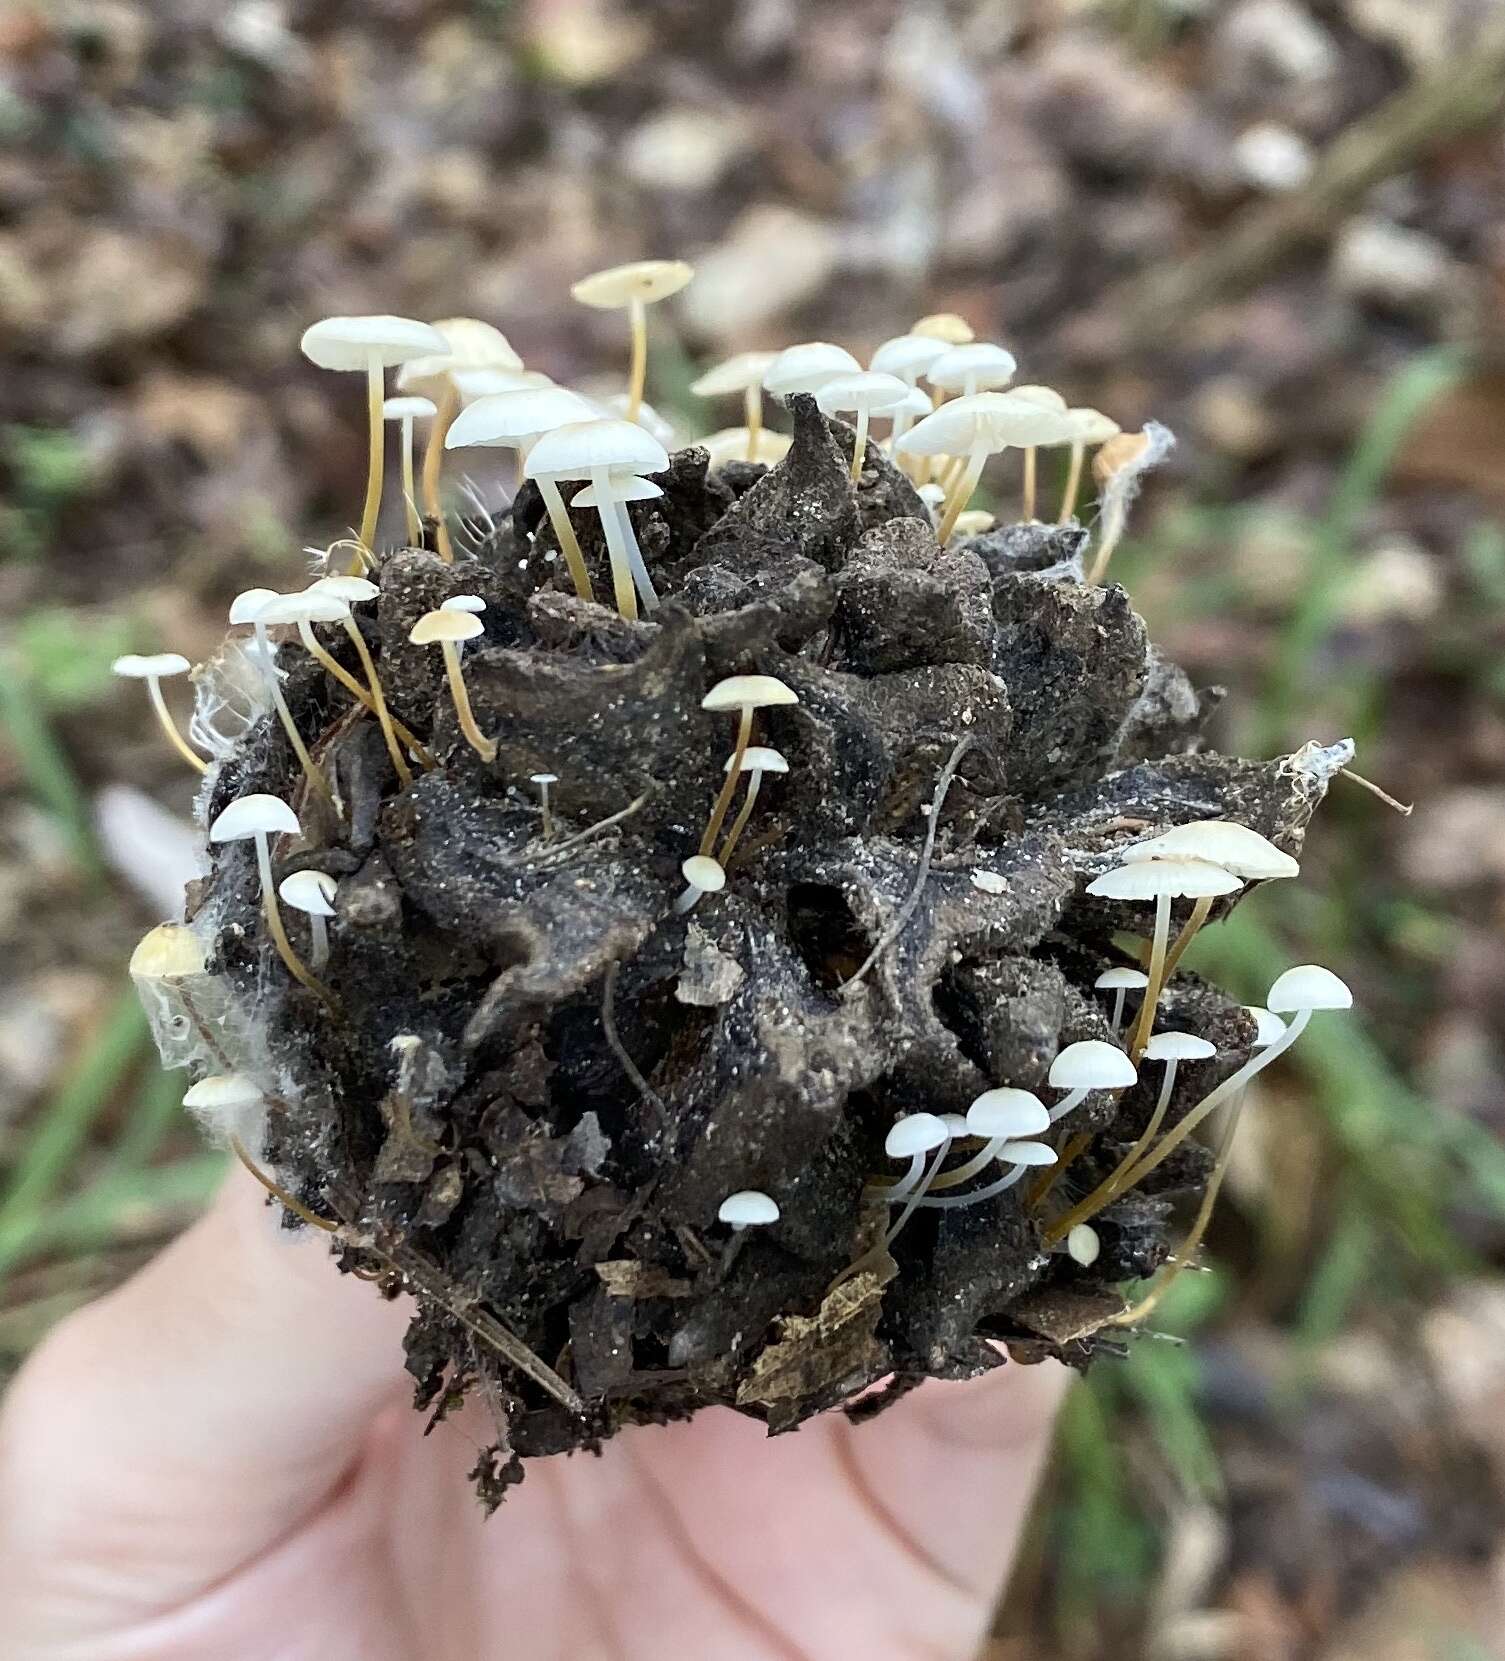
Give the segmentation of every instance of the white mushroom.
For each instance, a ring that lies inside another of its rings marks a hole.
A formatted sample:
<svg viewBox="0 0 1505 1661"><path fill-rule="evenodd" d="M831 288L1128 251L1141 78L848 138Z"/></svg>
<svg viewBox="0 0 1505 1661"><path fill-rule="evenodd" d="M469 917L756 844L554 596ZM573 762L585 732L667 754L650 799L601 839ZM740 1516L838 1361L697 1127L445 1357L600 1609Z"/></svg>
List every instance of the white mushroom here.
<svg viewBox="0 0 1505 1661"><path fill-rule="evenodd" d="M772 747L749 745L742 755L740 769L750 776L743 803L722 844L718 857L722 865L726 866L750 818L761 788L764 773L788 774L790 766L782 753ZM726 771L731 772L733 758L729 757L725 765Z"/></svg>
<svg viewBox="0 0 1505 1661"><path fill-rule="evenodd" d="M648 612L657 610L657 597L623 502L612 491L612 475L636 475L666 471L670 460L662 445L642 428L627 420L604 419L569 423L549 431L537 441L527 459L524 476L539 480L586 479L597 489L599 505L597 509L608 551L618 612L628 620L637 620L639 593Z"/></svg>
<svg viewBox="0 0 1505 1661"><path fill-rule="evenodd" d="M693 909L703 895L720 892L725 886L726 874L723 866L713 858L698 854L683 860L681 867L687 886L675 902L674 913L681 916Z"/></svg>
<svg viewBox="0 0 1505 1661"><path fill-rule="evenodd" d="M442 653L448 681L462 734L484 763L489 764L495 760L497 745L481 733L476 723L462 672L459 650L460 643L484 634L484 625L476 614L463 611L446 611L439 608L420 617L409 633L409 642L415 645L439 644Z"/></svg>
<svg viewBox="0 0 1505 1661"><path fill-rule="evenodd" d="M123 678L146 680L153 707L161 727L179 754L201 775L208 770L208 762L193 750L177 728L167 707L160 686L161 679L188 673L191 666L186 658L173 652L151 655L128 654L115 659L112 668L114 674Z"/></svg>
<svg viewBox="0 0 1505 1661"><path fill-rule="evenodd" d="M645 260L617 266L593 274L574 283L570 292L575 300L594 309L628 310L631 336L631 362L625 419L636 422L646 383L647 349L646 307L679 293L694 277L693 267L681 260Z"/></svg>
<svg viewBox="0 0 1505 1661"><path fill-rule="evenodd" d="M1049 1086L1067 1092L1050 1110L1050 1121L1055 1123L1079 1106L1089 1093L1096 1091L1120 1091L1136 1083L1137 1072L1130 1058L1116 1046L1097 1039L1073 1042L1061 1050L1054 1059L1048 1074Z"/></svg>
<svg viewBox="0 0 1505 1661"><path fill-rule="evenodd" d="M840 375L859 372L862 366L851 353L833 343L816 341L800 343L787 347L776 356L764 373L763 386L772 395L786 401L797 394L815 394L829 381Z"/></svg>
<svg viewBox="0 0 1505 1661"><path fill-rule="evenodd" d="M306 328L300 341L303 354L321 368L339 371L364 371L367 381L369 436L368 482L358 541L368 557L372 555L381 499L384 467L383 418L384 369L424 356L449 351L444 338L435 328L417 321L385 315L329 317Z"/></svg>
<svg viewBox="0 0 1505 1661"><path fill-rule="evenodd" d="M1051 444L1067 444L1075 437L1076 425L1067 421L1068 407L1065 399L1051 388L1039 385L1026 385L1011 387L1012 395L1062 415L1063 421ZM1033 522L1036 517L1037 489L1037 457L1039 445L1025 446L1022 515L1025 522Z"/></svg>
<svg viewBox="0 0 1505 1661"><path fill-rule="evenodd" d="M823 383L816 394L818 405L827 415L854 410L857 417L849 478L854 487L860 479L866 448L871 417L891 412L906 401L910 388L896 376L868 371L858 371L836 376Z"/></svg>
<svg viewBox="0 0 1505 1661"><path fill-rule="evenodd" d="M546 840L552 833L552 824L550 806L550 786L558 782L558 775L551 772L541 772L530 776L530 782L539 787L542 824L542 835Z"/></svg>
<svg viewBox="0 0 1505 1661"><path fill-rule="evenodd" d="M779 1220L780 1211L776 1202L764 1192L753 1190L744 1190L732 1194L722 1201L718 1209L718 1221L729 1225L735 1233L751 1227L771 1225Z"/></svg>
<svg viewBox="0 0 1505 1661"><path fill-rule="evenodd" d="M1114 966L1099 975L1094 984L1097 989L1113 991L1114 995L1110 1024L1116 1035L1122 1024L1127 992L1134 990L1143 990L1148 984L1148 977L1143 971L1125 966Z"/></svg>
<svg viewBox="0 0 1505 1661"><path fill-rule="evenodd" d="M744 459L751 461L762 459L759 454L762 419L763 376L779 354L772 352L751 351L738 354L715 366L691 383L690 390L695 396L708 399L740 394L744 402L744 430L747 436Z"/></svg>
<svg viewBox="0 0 1505 1661"><path fill-rule="evenodd" d="M979 392L1001 389L1009 384L1018 366L1015 357L1000 345L984 342L971 342L953 347L933 360L924 373L924 378L937 388L948 393L970 396Z"/></svg>
<svg viewBox="0 0 1505 1661"><path fill-rule="evenodd" d="M415 486L414 469L413 434L415 420L435 418L438 408L431 399L414 395L386 397L383 406L384 420L398 422L400 429L400 472L409 544L413 548L422 548L422 526Z"/></svg>
<svg viewBox="0 0 1505 1661"><path fill-rule="evenodd" d="M313 869L305 869L289 874L278 887L279 896L285 903L309 916L312 966L316 971L323 969L329 958L327 919L335 915L333 903L337 887L336 879L327 873Z"/></svg>
<svg viewBox="0 0 1505 1661"><path fill-rule="evenodd" d="M714 803L697 852L704 857L711 853L735 792L743 761L751 740L754 713L758 708L795 705L799 702L798 695L782 681L772 676L753 674L727 677L712 687L702 700L701 708L713 712L736 710L739 714L738 735L730 759L726 765L724 783Z"/></svg>
<svg viewBox="0 0 1505 1661"><path fill-rule="evenodd" d="M965 1162L940 1176L931 1184L931 1191L948 1189L962 1184L985 1169L999 1157L1007 1144L1040 1135L1050 1128L1050 1113L1035 1093L1010 1086L987 1090L973 1101L965 1118L966 1134L986 1139L984 1148Z"/></svg>

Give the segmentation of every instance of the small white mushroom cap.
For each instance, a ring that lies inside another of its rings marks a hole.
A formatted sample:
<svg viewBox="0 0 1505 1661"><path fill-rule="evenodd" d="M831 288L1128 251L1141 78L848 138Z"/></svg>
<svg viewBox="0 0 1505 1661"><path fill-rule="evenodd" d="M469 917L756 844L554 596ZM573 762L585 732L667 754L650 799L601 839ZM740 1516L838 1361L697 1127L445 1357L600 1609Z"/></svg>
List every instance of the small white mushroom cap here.
<svg viewBox="0 0 1505 1661"><path fill-rule="evenodd" d="M588 400L567 388L552 386L512 389L477 398L458 414L445 436L445 449L475 446L514 447L564 424L590 421L595 414Z"/></svg>
<svg viewBox="0 0 1505 1661"><path fill-rule="evenodd" d="M229 621L232 626L256 621L262 607L270 601L278 597L277 591L266 587L253 587L238 594L232 602L229 612Z"/></svg>
<svg viewBox="0 0 1505 1661"><path fill-rule="evenodd" d="M1297 861L1250 827L1228 820L1209 820L1178 825L1156 837L1124 850L1120 857L1124 863L1164 857L1187 857L1217 864L1247 880L1269 880L1297 877L1300 869Z"/></svg>
<svg viewBox="0 0 1505 1661"><path fill-rule="evenodd" d="M667 449L671 446L678 447L678 435L674 423L646 400L639 400L636 417L630 418ZM615 393L593 401L594 407L592 413L614 419L628 419L629 395L625 393Z"/></svg>
<svg viewBox="0 0 1505 1661"><path fill-rule="evenodd" d="M1279 976L1269 989L1265 1006L1271 1011L1280 1014L1309 1010L1347 1009L1352 1007L1352 991L1339 977L1320 965L1309 964L1292 967Z"/></svg>
<svg viewBox="0 0 1505 1661"><path fill-rule="evenodd" d="M437 407L430 398L413 395L400 395L386 398L383 403L383 417L389 421L400 421L404 419L427 419L437 414Z"/></svg>
<svg viewBox="0 0 1505 1661"><path fill-rule="evenodd" d="M440 610L476 614L484 612L487 608L487 603L481 596L469 594L460 594L452 596L441 603Z"/></svg>
<svg viewBox="0 0 1505 1661"><path fill-rule="evenodd" d="M722 1201L718 1211L718 1220L735 1228L771 1225L779 1220L780 1212L778 1205L769 1195L760 1191L749 1190L733 1193Z"/></svg>
<svg viewBox="0 0 1505 1661"><path fill-rule="evenodd" d="M795 344L782 350L764 372L763 385L769 393L785 399L799 393L815 393L828 381L838 376L859 372L862 366L851 353L833 343L816 341Z"/></svg>
<svg viewBox="0 0 1505 1661"><path fill-rule="evenodd" d="M1007 1142L999 1149L997 1157L1000 1162L1029 1167L1047 1167L1057 1163L1058 1156L1055 1150L1047 1144L1036 1141L1024 1140Z"/></svg>
<svg viewBox="0 0 1505 1661"><path fill-rule="evenodd" d="M558 782L560 776L551 772L541 772L529 776L529 781L540 786Z"/></svg>
<svg viewBox="0 0 1505 1661"><path fill-rule="evenodd" d="M1063 414L1068 413L1068 406L1065 399L1055 390L1044 385L1014 385L1009 389L1012 396L1017 397ZM1063 442L1068 440L1063 435Z"/></svg>
<svg viewBox="0 0 1505 1661"><path fill-rule="evenodd" d="M1126 1053L1116 1046L1100 1040L1085 1040L1070 1044L1057 1054L1048 1073L1048 1083L1053 1088L1071 1091L1079 1089L1114 1090L1127 1088L1137 1081L1137 1071Z"/></svg>
<svg viewBox="0 0 1505 1661"><path fill-rule="evenodd" d="M1102 972L1094 982L1096 988L1108 990L1143 990L1148 984L1148 976L1144 971L1124 966L1116 966Z"/></svg>
<svg viewBox="0 0 1505 1661"><path fill-rule="evenodd" d="M948 1113L941 1116L948 1133L953 1139L966 1137L972 1134L969 1130L967 1116L957 1113Z"/></svg>
<svg viewBox="0 0 1505 1661"><path fill-rule="evenodd" d="M944 1120L939 1116L926 1112L917 1112L905 1116L896 1121L886 1135L884 1146L885 1153L890 1159L906 1158L932 1151L948 1139L950 1134Z"/></svg>
<svg viewBox="0 0 1505 1661"><path fill-rule="evenodd" d="M975 392L1006 386L1016 372L1017 360L1006 349L994 343L970 342L952 348L934 360L925 373L925 377L933 386L950 391L961 391L971 381Z"/></svg>
<svg viewBox="0 0 1505 1661"><path fill-rule="evenodd" d="M1099 1257L1101 1249L1100 1237L1095 1229L1088 1223L1079 1223L1069 1231L1066 1240L1066 1252L1077 1264L1085 1268L1091 1267Z"/></svg>
<svg viewBox="0 0 1505 1661"><path fill-rule="evenodd" d="M290 805L279 798L266 793L253 793L235 799L220 812L210 826L209 835L211 842L218 843L249 839L257 835L298 834L301 828L296 814Z"/></svg>
<svg viewBox="0 0 1505 1661"><path fill-rule="evenodd" d="M570 506L581 508L597 508L611 503L654 499L664 494L662 487L649 480L629 474L613 474L607 482L607 492L604 499L594 484L586 486L570 499Z"/></svg>
<svg viewBox="0 0 1505 1661"><path fill-rule="evenodd" d="M389 315L333 316L312 324L301 336L301 351L319 368L348 371L365 370L373 359L383 367L391 367L430 354L447 354L449 349L444 337L433 326L414 320Z"/></svg>
<svg viewBox="0 0 1505 1661"><path fill-rule="evenodd" d="M690 390L694 395L705 398L728 396L762 385L764 374L779 354L775 352L751 351L737 354L714 366L691 383Z"/></svg>
<svg viewBox="0 0 1505 1661"><path fill-rule="evenodd" d="M568 422L543 434L530 452L524 471L526 478L535 479L541 477L568 478L587 477L597 468L647 475L668 469L669 457L662 444L638 424L614 418Z"/></svg>
<svg viewBox="0 0 1505 1661"><path fill-rule="evenodd" d="M184 924L166 923L155 926L138 942L129 961L128 972L133 978L152 980L187 978L203 973L206 966L204 951L195 933Z"/></svg>
<svg viewBox="0 0 1505 1661"><path fill-rule="evenodd" d="M917 386L911 386L908 391L904 401L886 413L892 416L906 414L915 420L922 419L933 412L935 405L933 397L922 388Z"/></svg>
<svg viewBox="0 0 1505 1661"><path fill-rule="evenodd" d="M443 351L411 360L402 365L396 378L398 389L434 395L443 392L445 380L454 382L462 371L486 370L510 373L523 372L522 360L501 330L479 319L458 317L438 320L432 326L446 344Z"/></svg>
<svg viewBox="0 0 1505 1661"><path fill-rule="evenodd" d="M162 653L153 655L128 654L115 659L112 665L112 673L123 678L146 679L155 679L187 673L192 668L187 658L175 653Z"/></svg>
<svg viewBox="0 0 1505 1661"><path fill-rule="evenodd" d="M1162 1031L1154 1034L1146 1041L1143 1054L1149 1059L1160 1062L1202 1060L1213 1058L1217 1052L1215 1046L1207 1040L1197 1035L1176 1031Z"/></svg>
<svg viewBox="0 0 1505 1661"><path fill-rule="evenodd" d="M305 592L328 594L348 605L368 602L377 598L380 593L379 586L365 578L353 575L331 575L320 578L313 582Z"/></svg>
<svg viewBox="0 0 1505 1661"><path fill-rule="evenodd" d="M923 503L935 513L942 507L946 499L946 489L938 483L928 482L918 488L917 493ZM903 449L903 443L901 438L897 447Z"/></svg>
<svg viewBox="0 0 1505 1661"><path fill-rule="evenodd" d="M928 314L918 319L911 327L911 334L937 339L951 347L972 342L975 338L975 332L970 324L958 314L950 312Z"/></svg>
<svg viewBox="0 0 1505 1661"><path fill-rule="evenodd" d="M910 382L923 373L949 349L948 343L935 337L911 332L885 341L873 353L869 366L872 371L890 374Z"/></svg>
<svg viewBox="0 0 1505 1661"><path fill-rule="evenodd" d="M720 863L712 857L703 855L693 855L682 862L681 871L686 882L693 888L703 893L716 893L724 889L726 882L726 872Z"/></svg>
<svg viewBox="0 0 1505 1661"><path fill-rule="evenodd" d="M709 466L714 469L732 461L750 461L772 466L785 457L791 445L792 436L765 428L759 430L753 456L748 455L750 444L748 427L742 426L722 429L694 441L709 452Z"/></svg>
<svg viewBox="0 0 1505 1661"><path fill-rule="evenodd" d="M1242 880L1221 866L1206 860L1180 857L1146 859L1121 865L1102 874L1087 885L1086 893L1096 897L1128 901L1148 901L1162 896L1195 898L1217 896L1233 892L1243 887Z"/></svg>
<svg viewBox="0 0 1505 1661"><path fill-rule="evenodd" d="M290 906L309 915L329 917L336 915L332 902L337 888L336 879L328 873L311 869L293 872L282 881L278 888L279 896Z"/></svg>
<svg viewBox="0 0 1505 1661"><path fill-rule="evenodd" d="M513 391L543 389L555 384L550 376L540 371L487 367L454 371L450 379L463 407L484 397L500 395Z"/></svg>
<svg viewBox="0 0 1505 1661"><path fill-rule="evenodd" d="M445 610L441 608L427 613L420 617L410 630L409 641L415 645L427 645L446 642L459 642L474 638L484 633L484 625L476 613L465 611Z"/></svg>
<svg viewBox="0 0 1505 1661"><path fill-rule="evenodd" d="M1002 1087L986 1091L972 1102L965 1118L970 1134L991 1139L999 1137L1031 1137L1049 1129L1051 1122L1048 1109L1031 1091L1011 1087Z"/></svg>
<svg viewBox="0 0 1505 1661"><path fill-rule="evenodd" d="M1254 1020L1257 1029L1252 1047L1262 1049L1277 1041L1287 1029L1287 1023L1280 1017L1268 1009L1261 1006L1245 1006L1247 1012Z"/></svg>
<svg viewBox="0 0 1505 1661"><path fill-rule="evenodd" d="M278 595L263 605L257 614L256 621L268 627L300 623L324 623L337 621L349 614L349 603L331 590L312 587L303 591Z"/></svg>
<svg viewBox="0 0 1505 1661"><path fill-rule="evenodd" d="M754 771L786 774L790 771L788 761L778 749L766 746L749 745L744 752L739 771ZM728 756L723 768L724 772L730 772L734 756Z"/></svg>
<svg viewBox="0 0 1505 1661"><path fill-rule="evenodd" d="M1071 428L1073 441L1088 446L1102 445L1122 432L1119 424L1095 409L1088 407L1077 407L1068 410L1068 418Z"/></svg>
<svg viewBox="0 0 1505 1661"><path fill-rule="evenodd" d="M592 308L612 310L626 307L634 300L652 303L665 299L682 290L694 277L694 268L683 260L643 260L612 267L586 276L571 286L570 293L575 300Z"/></svg>
<svg viewBox="0 0 1505 1661"><path fill-rule="evenodd" d="M264 1101L264 1092L252 1079L240 1074L209 1075L192 1085L182 1098L183 1106L193 1110L222 1113L255 1106Z"/></svg>
<svg viewBox="0 0 1505 1661"><path fill-rule="evenodd" d="M747 674L727 677L716 683L701 700L701 707L709 712L799 704L798 695L777 677L759 674Z"/></svg>
<svg viewBox="0 0 1505 1661"><path fill-rule="evenodd" d="M954 527L954 534L959 540L980 535L993 528L996 523L996 516L991 512L979 509L965 511L957 515Z"/></svg>
<svg viewBox="0 0 1505 1661"><path fill-rule="evenodd" d="M836 376L823 383L816 393L818 406L827 414L866 410L871 414L885 414L891 412L905 401L910 390L906 383L895 375L868 371L858 371Z"/></svg>
<svg viewBox="0 0 1505 1661"><path fill-rule="evenodd" d="M1020 447L1053 443L1063 419L1060 413L1014 397L1012 393L982 392L950 400L923 418L895 442L895 451L923 455L965 455L981 444L991 453L1013 446Z"/></svg>

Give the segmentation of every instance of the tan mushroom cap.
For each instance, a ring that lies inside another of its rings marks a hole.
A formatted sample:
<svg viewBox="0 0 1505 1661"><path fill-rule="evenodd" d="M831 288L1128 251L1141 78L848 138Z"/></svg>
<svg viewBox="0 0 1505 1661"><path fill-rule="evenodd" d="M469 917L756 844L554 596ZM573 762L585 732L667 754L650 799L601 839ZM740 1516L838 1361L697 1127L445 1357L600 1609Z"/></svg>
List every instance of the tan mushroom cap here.
<svg viewBox="0 0 1505 1661"><path fill-rule="evenodd" d="M443 336L433 326L419 321L383 314L353 316L335 316L318 321L305 330L300 341L302 353L320 368L341 371L366 370L373 360L383 367L393 367L429 354L443 354L449 350Z"/></svg>
<svg viewBox="0 0 1505 1661"><path fill-rule="evenodd" d="M408 419L429 419L437 413L437 407L430 398L416 395L399 395L386 398L383 404L383 417L389 421Z"/></svg>
<svg viewBox="0 0 1505 1661"><path fill-rule="evenodd" d="M610 310L626 307L634 300L653 303L670 297L684 288L694 276L694 268L683 260L644 260L616 266L589 275L572 284L570 292L575 300L592 308Z"/></svg>
<svg viewBox="0 0 1505 1661"><path fill-rule="evenodd" d="M129 974L136 979L159 980L185 978L202 974L206 965L204 951L193 931L185 925L177 923L164 923L153 928L137 943L129 962Z"/></svg>
<svg viewBox="0 0 1505 1661"><path fill-rule="evenodd" d="M941 340L949 345L968 344L975 340L975 332L969 323L957 313L943 312L924 315L911 326L909 333Z"/></svg>
<svg viewBox="0 0 1505 1661"><path fill-rule="evenodd" d="M715 684L701 701L701 707L708 711L738 710L799 704L798 695L778 678L760 673L729 676Z"/></svg>
<svg viewBox="0 0 1505 1661"><path fill-rule="evenodd" d="M459 642L474 638L484 633L485 625L474 612L438 609L422 615L410 631L409 642L416 645Z"/></svg>
<svg viewBox="0 0 1505 1661"><path fill-rule="evenodd" d="M691 384L690 391L698 397L709 398L740 393L762 384L764 375L779 353L770 351L750 351L737 354L712 367Z"/></svg>
<svg viewBox="0 0 1505 1661"><path fill-rule="evenodd" d="M1142 432L1121 432L1103 443L1093 459L1092 470L1097 483L1102 486L1124 469L1132 467L1143 459L1150 447L1150 436Z"/></svg>

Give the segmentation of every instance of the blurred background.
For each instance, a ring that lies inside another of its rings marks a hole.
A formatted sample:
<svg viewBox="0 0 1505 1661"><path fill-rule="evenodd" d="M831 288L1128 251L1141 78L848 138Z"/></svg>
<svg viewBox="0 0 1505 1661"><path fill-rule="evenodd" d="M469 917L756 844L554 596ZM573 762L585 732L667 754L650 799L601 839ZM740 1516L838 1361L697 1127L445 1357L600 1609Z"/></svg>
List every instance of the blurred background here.
<svg viewBox="0 0 1505 1661"><path fill-rule="evenodd" d="M1309 842L1302 884L1269 886L1199 946L1200 966L1252 1000L1291 959L1328 962L1356 988L1355 1018L1327 1017L1262 1092L1215 1227L1208 1274L1184 1277L1160 1327L1075 1392L1028 1551L999 1616L994 1658L1466 1661L1505 1655L1505 1151L1505 250L1505 19L1496 0L453 0L0 0L0 1382L53 1320L129 1272L196 1212L219 1171L178 1114L183 1078L160 1075L123 969L136 937L173 907L193 782L157 738L145 699L108 674L120 651L211 651L234 591L297 580L305 546L340 536L360 496L365 441L358 395L298 357L300 329L331 311L482 316L561 382L624 375L620 318L571 306L571 279L634 256L688 256L699 279L654 316L651 399L689 435L737 418L688 396L694 371L730 351L822 336L864 352L926 310L953 309L1018 354L1022 374L1134 425L1153 415L1179 434L1116 566L1161 644L1200 680L1228 687L1215 742L1256 755L1353 734L1361 772L1416 809L1406 818L1342 779Z"/></svg>

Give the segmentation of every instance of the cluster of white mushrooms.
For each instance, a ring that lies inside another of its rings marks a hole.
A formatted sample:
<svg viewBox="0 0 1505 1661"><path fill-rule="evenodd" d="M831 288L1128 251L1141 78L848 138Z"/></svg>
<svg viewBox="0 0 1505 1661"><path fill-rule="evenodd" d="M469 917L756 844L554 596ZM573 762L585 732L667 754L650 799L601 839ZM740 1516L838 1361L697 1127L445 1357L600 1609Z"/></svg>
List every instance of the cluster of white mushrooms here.
<svg viewBox="0 0 1505 1661"><path fill-rule="evenodd" d="M678 293L694 274L684 261L645 261L593 274L571 290L581 304L628 313L631 365L626 393L603 402L562 386L525 364L499 329L468 317L428 324L391 316L330 317L306 330L301 349L319 367L365 374L370 435L368 480L357 531L323 551L324 574L296 593L254 588L235 597L229 623L253 631L241 646L295 755L310 797L339 825L344 811L334 785L310 752L282 692L278 652L294 638L379 728L401 787L437 763L426 744L392 714L354 609L378 598L381 561L375 542L385 478L385 425L396 426L407 541L454 561L441 485L445 453L474 446L514 450L518 480L535 482L572 586L583 600L597 598L569 509L595 512L608 555L615 611L630 620L659 605L627 507L663 494L650 476L668 469L672 428L645 401L648 306ZM1042 1171L1026 1203L1038 1211L1089 1138L1044 1139L1091 1094L1129 1089L1146 1060L1165 1069L1147 1125L1111 1173L1085 1196L1041 1225L1043 1241L1088 1266L1101 1250L1091 1219L1160 1165L1219 1106L1231 1107L1203 1207L1174 1265L1185 1265L1206 1228L1247 1084L1296 1040L1315 1010L1350 1007L1348 988L1315 965L1289 970L1271 986L1250 1059L1165 1130L1178 1069L1214 1059L1214 1046L1194 1033L1154 1030L1163 988L1217 900L1251 882L1296 876L1296 862L1248 827L1215 820L1182 826L1128 848L1085 888L1094 899L1155 906L1140 966L1116 965L1099 976L1115 1040L1069 1043L1048 1069L1053 1105L1014 1085L984 1090L964 1114L906 1113L889 1128L884 1151L908 1166L898 1178L869 1182L869 1203L898 1209L884 1236L890 1246L918 1210L977 1206ZM1097 546L1089 581L1102 580L1142 473L1165 453L1171 435L1154 423L1128 434L1095 409L1073 408L1048 386L1014 386L1015 358L952 314L933 314L877 348L866 367L841 346L819 341L737 355L706 372L691 389L704 399L741 398L744 421L704 439L714 465L778 462L791 440L764 424L765 402L810 393L827 415L853 417L852 487L860 485L875 420L889 425L882 447L930 506L940 544L988 529L993 516L969 508L991 456L1021 450L1024 518L1036 517L1040 449L1069 451L1058 522L1074 518L1089 450L1100 493ZM271 839L304 836L297 811L275 795L247 794L229 803L208 826L211 842L253 842L268 934L287 971L337 1017L338 999L324 978L339 910L336 878L308 867L274 882ZM766 776L789 772L779 750L753 741L756 712L798 703L796 692L772 675L748 674L722 679L701 700L705 711L737 715L737 731L697 849L683 860L679 915L721 890ZM483 599L462 593L417 620L409 641L439 648L459 732L485 765L495 764L497 743L480 729L465 685L462 645L485 634ZM213 765L175 726L160 684L191 669L183 656L121 657L115 672L146 681L155 714L177 752L202 774ZM195 1084L188 1105L235 1115L263 1097L253 1080L230 1072ZM777 1223L780 1208L770 1195L748 1189L728 1196L719 1217L736 1234ZM353 674L319 641L314 625L341 627L360 667ZM553 835L549 791L556 774L536 773L543 838ZM306 918L307 955L293 945L281 906ZM1170 939L1172 903L1193 901L1186 924ZM418 426L427 427L421 470L414 452ZM341 551L355 557L351 572L333 568ZM397 396L386 396L386 371L396 368ZM1138 994L1139 1008L1125 1032L1129 998ZM582 484L566 504L561 484Z"/></svg>

